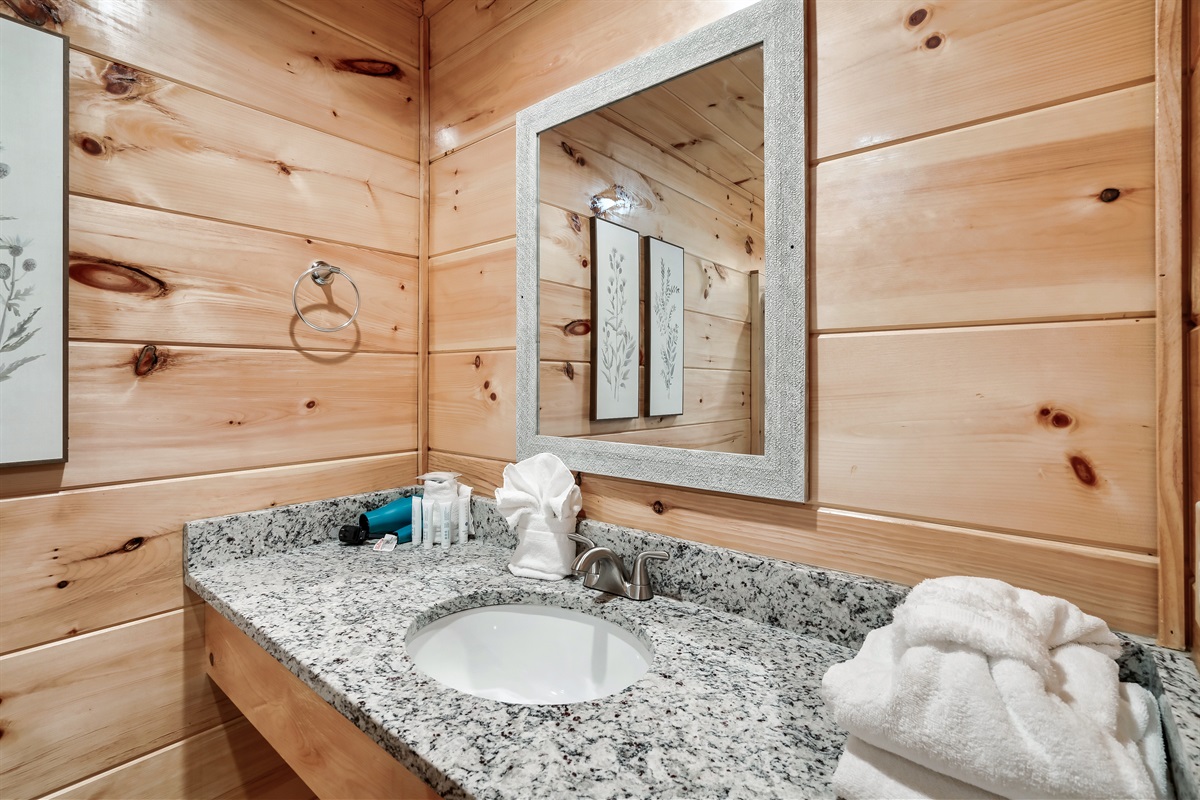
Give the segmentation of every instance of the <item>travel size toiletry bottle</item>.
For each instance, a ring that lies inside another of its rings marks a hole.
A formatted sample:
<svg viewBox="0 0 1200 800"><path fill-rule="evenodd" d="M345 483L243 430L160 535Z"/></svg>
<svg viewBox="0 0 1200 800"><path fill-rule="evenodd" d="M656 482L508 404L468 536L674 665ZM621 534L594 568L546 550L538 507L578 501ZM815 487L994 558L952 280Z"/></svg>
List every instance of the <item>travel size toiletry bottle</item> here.
<svg viewBox="0 0 1200 800"><path fill-rule="evenodd" d="M430 497L426 496L422 500L423 512L424 530L422 546L429 549L433 546L435 529L436 525L434 500Z"/></svg>
<svg viewBox="0 0 1200 800"><path fill-rule="evenodd" d="M471 525L471 495L472 491L471 487L460 484L458 491L457 510L458 522L458 543L462 544L468 542Z"/></svg>
<svg viewBox="0 0 1200 800"><path fill-rule="evenodd" d="M412 542L411 547L416 548L422 546L424 530L423 519L423 504L422 497L413 494L412 499Z"/></svg>
<svg viewBox="0 0 1200 800"><path fill-rule="evenodd" d="M451 544L452 533L451 520L452 503L441 503L441 525L439 535L439 543L441 547L448 549Z"/></svg>

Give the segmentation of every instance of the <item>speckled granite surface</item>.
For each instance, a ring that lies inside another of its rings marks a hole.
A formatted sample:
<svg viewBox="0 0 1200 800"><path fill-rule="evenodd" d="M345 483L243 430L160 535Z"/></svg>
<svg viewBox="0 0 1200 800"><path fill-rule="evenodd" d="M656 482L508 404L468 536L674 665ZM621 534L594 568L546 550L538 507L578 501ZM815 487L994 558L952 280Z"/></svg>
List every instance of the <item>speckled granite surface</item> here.
<svg viewBox="0 0 1200 800"><path fill-rule="evenodd" d="M667 549L672 561L651 566L658 597L643 604L620 599L602 604L575 579L549 583L515 578L505 568L516 539L489 500L473 500L475 541L448 551L399 549L387 555L336 543L337 527L411 490L395 490L188 523L185 548L188 585L407 766L447 797L508 798L557 797L829 797L829 781L845 736L828 718L816 691L826 667L850 657L868 631L885 623L907 589L894 584L762 558L585 520L578 531L628 557L641 549ZM415 670L402 644L408 632L455 610L506 602L538 603L576 608L620 623L653 646L652 670L630 688L610 698L565 706L514 706L457 693ZM1179 797L1195 799L1200 762L1200 679L1187 656L1129 641L1123 671L1155 691L1173 723L1167 727Z"/></svg>

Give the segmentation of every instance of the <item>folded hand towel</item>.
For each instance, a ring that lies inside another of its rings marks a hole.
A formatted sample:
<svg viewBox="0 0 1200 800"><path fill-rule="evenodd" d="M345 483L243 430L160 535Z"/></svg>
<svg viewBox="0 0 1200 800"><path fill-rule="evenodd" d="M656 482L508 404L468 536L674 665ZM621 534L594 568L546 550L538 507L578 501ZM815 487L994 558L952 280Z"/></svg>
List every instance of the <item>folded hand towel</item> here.
<svg viewBox="0 0 1200 800"><path fill-rule="evenodd" d="M851 736L847 742L832 779L832 787L839 798L847 800L875 800L882 797L891 800L921 800L925 798L953 798L957 800L994 800L999 796L933 771Z"/></svg>
<svg viewBox="0 0 1200 800"><path fill-rule="evenodd" d="M1102 797L1155 797L1159 790L1133 732L1117 725L1130 704L1119 693L1116 663L1112 660L1117 641L1102 623L1061 600L1018 590L996 581L958 578L929 581L916 588L896 612L894 623L869 634L857 657L832 668L824 676L822 693L840 725L864 741L936 772L1004 796Z"/></svg>
<svg viewBox="0 0 1200 800"><path fill-rule="evenodd" d="M508 568L514 575L547 580L558 580L570 574L576 546L565 534L574 532L578 513L582 507L581 494L573 475L556 455L543 453L504 468L504 485L496 490L497 507L518 535L519 542Z"/></svg>

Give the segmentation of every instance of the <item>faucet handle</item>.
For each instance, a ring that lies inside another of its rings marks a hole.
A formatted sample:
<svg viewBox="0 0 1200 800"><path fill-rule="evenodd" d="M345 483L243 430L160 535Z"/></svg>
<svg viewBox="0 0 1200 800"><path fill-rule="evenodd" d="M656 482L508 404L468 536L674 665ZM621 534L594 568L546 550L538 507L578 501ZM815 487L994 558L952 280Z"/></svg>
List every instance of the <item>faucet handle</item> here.
<svg viewBox="0 0 1200 800"><path fill-rule="evenodd" d="M637 555L634 563L631 584L648 586L650 582L647 567L647 562L651 560L660 560L665 561L669 560L669 554L663 551L646 551Z"/></svg>
<svg viewBox="0 0 1200 800"><path fill-rule="evenodd" d="M592 540L579 534L573 533L567 533L566 536L573 541L585 546L586 550L593 550L596 546ZM576 558L572 564L572 571L577 574L581 574L583 570L578 569L577 565L582 557L582 554ZM587 573L592 574L598 573L598 565L593 564Z"/></svg>

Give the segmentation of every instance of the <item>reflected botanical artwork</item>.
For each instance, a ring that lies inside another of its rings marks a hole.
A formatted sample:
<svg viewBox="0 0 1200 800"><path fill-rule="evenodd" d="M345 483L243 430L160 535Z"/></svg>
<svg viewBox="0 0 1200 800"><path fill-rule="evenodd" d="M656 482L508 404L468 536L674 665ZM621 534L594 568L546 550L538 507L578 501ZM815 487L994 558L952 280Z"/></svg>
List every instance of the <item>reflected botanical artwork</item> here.
<svg viewBox="0 0 1200 800"><path fill-rule="evenodd" d="M646 412L647 416L679 415L683 413L683 360L682 356L684 321L683 307L684 249L654 237L645 237L646 291L648 297L646 329L648 338Z"/></svg>
<svg viewBox="0 0 1200 800"><path fill-rule="evenodd" d="M637 417L639 400L639 341L638 324L640 297L638 232L593 216L592 221L592 324L591 359L592 364L591 415L592 420L619 419Z"/></svg>
<svg viewBox="0 0 1200 800"><path fill-rule="evenodd" d="M0 159L0 465L65 461L66 444L65 425L65 268L66 194L65 82L67 45L66 38L0 17Z"/></svg>

